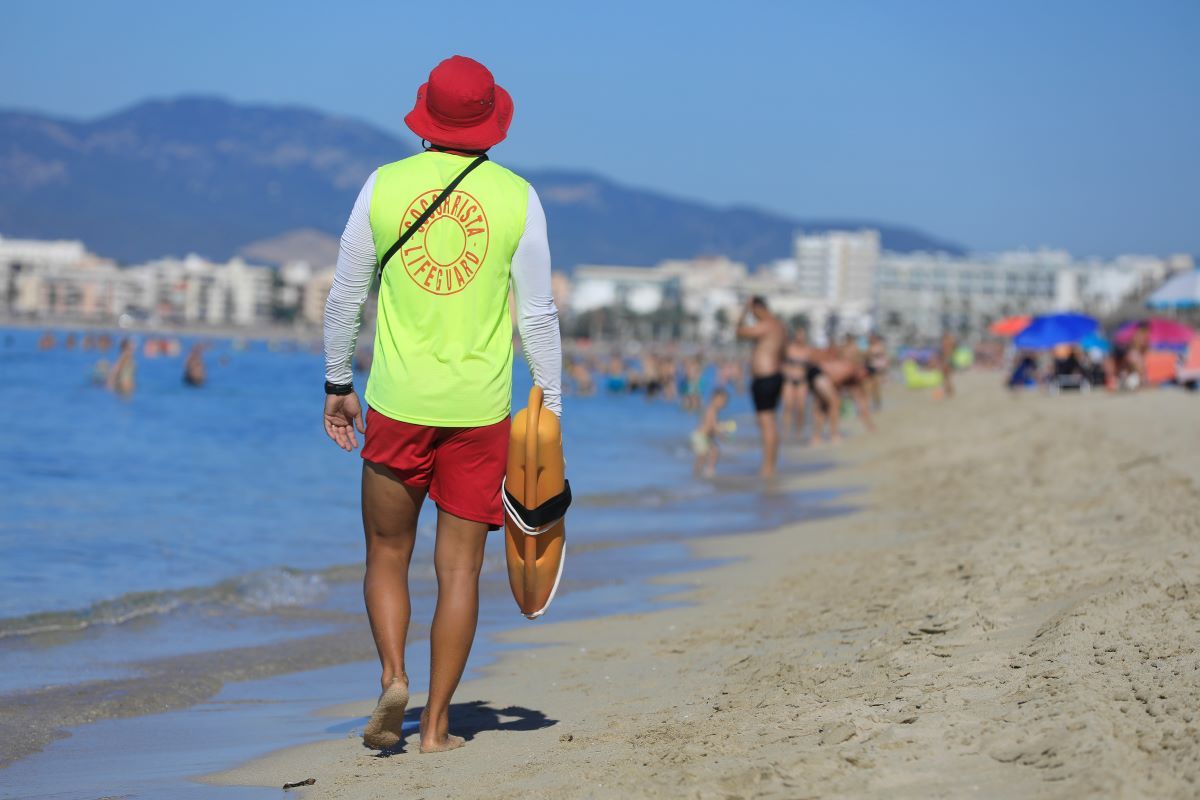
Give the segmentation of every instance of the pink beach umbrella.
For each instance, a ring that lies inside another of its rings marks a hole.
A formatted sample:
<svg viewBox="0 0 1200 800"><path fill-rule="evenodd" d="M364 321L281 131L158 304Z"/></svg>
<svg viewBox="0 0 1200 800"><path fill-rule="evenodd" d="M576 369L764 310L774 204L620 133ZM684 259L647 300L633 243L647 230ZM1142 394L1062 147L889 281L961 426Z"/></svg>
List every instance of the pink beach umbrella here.
<svg viewBox="0 0 1200 800"><path fill-rule="evenodd" d="M1158 317L1148 319L1150 347L1157 349L1183 350L1197 334L1192 328L1174 320ZM1131 341L1138 322L1128 322L1121 326L1114 337L1115 341L1121 344L1127 344Z"/></svg>

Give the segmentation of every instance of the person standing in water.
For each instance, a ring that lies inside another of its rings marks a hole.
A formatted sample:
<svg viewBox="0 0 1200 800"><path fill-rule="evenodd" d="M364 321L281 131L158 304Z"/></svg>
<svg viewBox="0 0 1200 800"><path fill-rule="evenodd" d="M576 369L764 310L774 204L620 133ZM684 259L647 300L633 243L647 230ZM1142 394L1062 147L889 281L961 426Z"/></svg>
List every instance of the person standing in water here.
<svg viewBox="0 0 1200 800"><path fill-rule="evenodd" d="M198 388L203 386L206 382L206 369L203 359L203 345L197 341L190 349L185 361L183 379L185 385Z"/></svg>
<svg viewBox="0 0 1200 800"><path fill-rule="evenodd" d="M505 138L513 113L512 99L481 63L456 55L434 68L404 122L428 145L422 153L376 169L363 186L344 231L324 322L326 374L324 424L328 437L348 452L357 447L356 431L363 434L362 507L366 544L365 602L382 669L380 701L364 730L364 745L378 750L399 746L408 693L405 647L410 617L408 570L415 542L418 514L427 495L438 507L434 563L439 591L430 633L429 697L420 721L420 752L439 752L463 745L463 739L450 735L449 705L465 668L477 626L479 581L487 532L504 525L500 492L507 462L513 347L508 302L510 283L517 300L519 331L534 382L544 390L545 408L561 415L561 348L558 318L551 290L551 268L545 216L536 192L523 178L487 159L486 151ZM377 268L380 278L373 364L365 394L369 407L365 427L351 367L362 309ZM399 238L415 225L414 234L399 248Z"/></svg>
<svg viewBox="0 0 1200 800"><path fill-rule="evenodd" d="M782 399L785 427L795 438L800 436L804 425L808 393L807 368L811 360L811 349L808 343L807 330L802 327L797 327L785 347L783 369L785 382Z"/></svg>
<svg viewBox="0 0 1200 800"><path fill-rule="evenodd" d="M135 348L131 339L125 337L120 344L118 358L108 371L106 382L108 388L124 396L132 395L136 385L135 376L136 371Z"/></svg>
<svg viewBox="0 0 1200 800"><path fill-rule="evenodd" d="M695 456L694 467L694 475L715 478L715 469L720 456L718 438L727 429L718 417L728 402L728 395L725 389L717 387L704 411L700 425L691 433L691 442Z"/></svg>
<svg viewBox="0 0 1200 800"><path fill-rule="evenodd" d="M773 477L777 470L779 439L777 412L784 385L782 366L786 329L783 323L769 311L765 299L756 295L749 300L740 317L736 331L737 337L755 342L751 360L751 394L762 439L763 457L760 473L765 478Z"/></svg>

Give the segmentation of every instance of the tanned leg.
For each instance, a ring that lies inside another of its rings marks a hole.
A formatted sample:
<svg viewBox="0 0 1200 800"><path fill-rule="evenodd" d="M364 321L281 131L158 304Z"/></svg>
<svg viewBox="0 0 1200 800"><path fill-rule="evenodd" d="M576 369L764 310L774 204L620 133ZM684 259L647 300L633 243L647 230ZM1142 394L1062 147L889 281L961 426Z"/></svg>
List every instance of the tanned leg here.
<svg viewBox="0 0 1200 800"><path fill-rule="evenodd" d="M481 523L463 520L439 508L435 560L435 568L438 584L437 604L430 635L431 655L429 696L421 721L421 751L425 753L455 749L463 744L463 739L449 734L449 705L463 673L476 631L479 597L479 577L482 566L488 526Z"/></svg>
<svg viewBox="0 0 1200 800"><path fill-rule="evenodd" d="M794 430L797 438L799 438L803 430L808 391L807 384L801 384L795 387L795 404L793 422Z"/></svg>
<svg viewBox="0 0 1200 800"><path fill-rule="evenodd" d="M828 375L821 375L815 380L814 391L820 395L820 399L824 402L829 428L829 442L834 443L840 442L840 397L836 388Z"/></svg>
<svg viewBox="0 0 1200 800"><path fill-rule="evenodd" d="M714 443L710 447L704 458L706 463L704 469L704 473L705 477L711 478L715 477L715 470L719 457L719 447Z"/></svg>
<svg viewBox="0 0 1200 800"><path fill-rule="evenodd" d="M860 419L867 430L872 432L876 430L871 411L869 397L866 389L859 385L852 388L852 394Z"/></svg>
<svg viewBox="0 0 1200 800"><path fill-rule="evenodd" d="M822 394L814 388L812 391L813 397L813 409L810 433L810 446L815 447L822 444L822 434L827 418L827 414L826 403Z"/></svg>
<svg viewBox="0 0 1200 800"><path fill-rule="evenodd" d="M408 588L408 571L415 540L417 519L425 491L404 486L388 467L363 461L362 498L363 520L366 543L366 572L364 580L364 597L372 631L381 664L381 685L383 693L376 709L364 730L364 744L375 749L387 749L399 745L402 722L408 697L408 680L405 668L404 651L410 619L410 604Z"/></svg>
<svg viewBox="0 0 1200 800"><path fill-rule="evenodd" d="M784 386L782 396L782 403L784 422L784 427L789 438L791 438L798 435L798 429L795 422L794 410L796 402L796 395L798 388L789 381L786 381Z"/></svg>
<svg viewBox="0 0 1200 800"><path fill-rule="evenodd" d="M778 457L779 437L776 411L761 411L756 414L758 424L762 435L763 457L761 472L762 477L771 477L775 476Z"/></svg>

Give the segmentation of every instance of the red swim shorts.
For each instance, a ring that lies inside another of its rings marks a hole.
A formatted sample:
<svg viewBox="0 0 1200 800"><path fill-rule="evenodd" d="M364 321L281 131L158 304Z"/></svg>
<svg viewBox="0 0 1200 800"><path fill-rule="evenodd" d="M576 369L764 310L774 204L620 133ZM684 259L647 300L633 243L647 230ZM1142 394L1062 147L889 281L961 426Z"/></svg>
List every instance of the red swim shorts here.
<svg viewBox="0 0 1200 800"><path fill-rule="evenodd" d="M499 527L504 522L500 492L507 465L510 422L508 418L489 426L470 428L446 428L418 425L392 419L370 408L367 413L365 442L361 455L367 461L386 466L407 486L426 489L439 508L459 518Z"/></svg>

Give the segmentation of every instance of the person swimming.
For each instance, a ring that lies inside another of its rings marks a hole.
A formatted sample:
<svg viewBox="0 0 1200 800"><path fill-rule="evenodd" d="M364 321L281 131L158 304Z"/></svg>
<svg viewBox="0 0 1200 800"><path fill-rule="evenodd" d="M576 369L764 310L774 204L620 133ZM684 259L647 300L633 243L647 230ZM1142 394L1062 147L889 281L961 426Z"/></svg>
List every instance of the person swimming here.
<svg viewBox="0 0 1200 800"><path fill-rule="evenodd" d="M614 355L610 360L606 372L606 376L605 383L607 391L611 393L622 393L628 389L628 382L626 377L624 364L622 359L618 355Z"/></svg>

